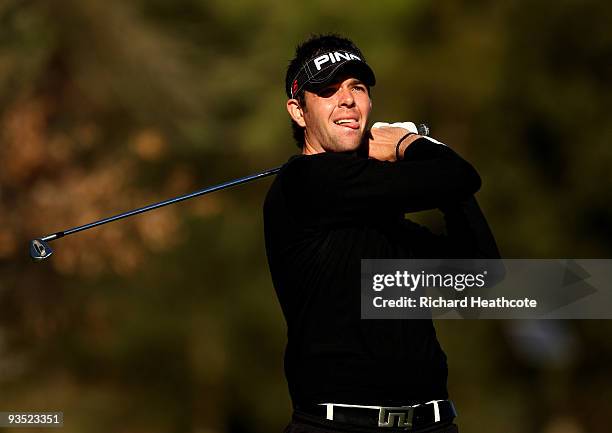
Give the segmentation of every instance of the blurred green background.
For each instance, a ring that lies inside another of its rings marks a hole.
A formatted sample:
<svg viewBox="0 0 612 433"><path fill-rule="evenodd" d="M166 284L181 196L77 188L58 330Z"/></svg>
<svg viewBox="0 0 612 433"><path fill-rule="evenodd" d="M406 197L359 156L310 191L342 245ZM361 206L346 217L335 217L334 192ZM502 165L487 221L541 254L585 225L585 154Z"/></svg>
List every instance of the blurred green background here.
<svg viewBox="0 0 612 433"><path fill-rule="evenodd" d="M285 328L267 270L262 230L262 204L270 179L260 181L69 237L53 244L57 255L38 266L28 261L27 240L280 164L296 151L284 105L284 71L297 43L312 33L339 32L355 40L377 73L373 121L427 120L433 136L451 145L476 165L485 183L478 197L506 258L606 258L612 256L612 124L610 117L612 62L612 2L585 0L484 2L378 0L374 2L313 1L309 2L169 0L0 0L0 411L63 410L65 432L146 432L251 433L280 432L289 420L290 406L282 369ZM461 432L581 433L610 431L609 409L612 398L612 323L592 320L555 322L483 321L438 321L438 335L449 357L449 390L459 409Z"/></svg>

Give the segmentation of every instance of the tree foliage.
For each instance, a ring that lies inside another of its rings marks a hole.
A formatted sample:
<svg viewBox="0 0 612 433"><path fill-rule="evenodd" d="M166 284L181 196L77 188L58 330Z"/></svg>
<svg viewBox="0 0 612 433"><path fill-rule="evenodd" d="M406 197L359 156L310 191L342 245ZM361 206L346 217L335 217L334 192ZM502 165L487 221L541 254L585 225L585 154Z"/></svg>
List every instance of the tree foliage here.
<svg viewBox="0 0 612 433"><path fill-rule="evenodd" d="M612 46L612 6L600 1L470 2L384 0L354 4L332 0L295 3L272 0L234 1L3 0L0 5L0 407L4 410L64 410L66 431L239 431L250 432L279 431L291 412L282 372L284 326L268 274L263 244L261 206L269 180L244 186L62 239L53 258L36 267L27 261L27 240L282 163L294 152L284 101L284 71L296 43L312 33L339 32L356 40L376 72L378 83L374 90L374 121L427 120L435 135L475 163L485 182L479 197L505 257L608 257L612 252L609 194L612 182L609 111ZM465 431L604 431L612 385L607 363L611 352L608 323L577 322L531 325L508 322L440 322L437 330L449 357L451 394L458 403ZM547 357L525 349L534 334L547 336Z"/></svg>

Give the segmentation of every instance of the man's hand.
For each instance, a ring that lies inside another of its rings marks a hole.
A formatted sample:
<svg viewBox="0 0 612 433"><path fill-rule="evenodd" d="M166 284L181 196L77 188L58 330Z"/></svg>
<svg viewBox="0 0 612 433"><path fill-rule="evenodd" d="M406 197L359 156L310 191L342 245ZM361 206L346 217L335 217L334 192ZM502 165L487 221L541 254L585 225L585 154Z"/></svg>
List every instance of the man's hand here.
<svg viewBox="0 0 612 433"><path fill-rule="evenodd" d="M409 131L400 127L377 127L370 130L367 135L368 143L368 157L382 161L396 161L396 148L397 144ZM399 150L400 159L403 158L404 151L412 142L422 137L414 133L402 141Z"/></svg>

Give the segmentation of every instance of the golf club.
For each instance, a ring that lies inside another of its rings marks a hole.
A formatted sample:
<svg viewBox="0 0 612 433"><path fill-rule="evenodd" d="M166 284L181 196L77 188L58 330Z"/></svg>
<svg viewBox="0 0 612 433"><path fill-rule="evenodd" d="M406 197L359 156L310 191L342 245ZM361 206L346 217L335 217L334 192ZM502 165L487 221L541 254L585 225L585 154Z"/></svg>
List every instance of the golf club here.
<svg viewBox="0 0 612 433"><path fill-rule="evenodd" d="M30 243L30 255L33 261L37 262L42 261L48 258L53 254L53 250L48 243L59 238L128 217L146 212L179 202L220 190L266 177L276 174L282 167L276 167L255 174L243 177L205 188L191 193L175 197L161 202L155 203L83 225L75 227L31 240ZM418 134L425 136L429 135L429 127L423 123L417 126Z"/></svg>
<svg viewBox="0 0 612 433"><path fill-rule="evenodd" d="M175 197L161 202L155 203L93 222L58 232L42 237L34 239L30 241L30 256L36 262L44 260L51 256L53 252L52 248L47 243L65 236L118 220L160 208L165 206L227 188L272 175L277 173L281 167L277 167L259 173L243 177L212 186L187 194Z"/></svg>

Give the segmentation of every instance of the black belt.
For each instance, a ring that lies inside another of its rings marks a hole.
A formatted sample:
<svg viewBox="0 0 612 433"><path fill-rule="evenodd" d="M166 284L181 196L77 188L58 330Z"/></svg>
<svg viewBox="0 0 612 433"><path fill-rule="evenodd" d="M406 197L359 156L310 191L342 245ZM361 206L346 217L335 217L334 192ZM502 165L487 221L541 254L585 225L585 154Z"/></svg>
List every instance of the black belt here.
<svg viewBox="0 0 612 433"><path fill-rule="evenodd" d="M426 427L435 423L452 421L456 414L455 408L450 400L435 400L427 403L409 406L366 406L331 403L297 407L296 410L313 416L331 421L367 427L379 427L383 429L392 429L411 430Z"/></svg>

